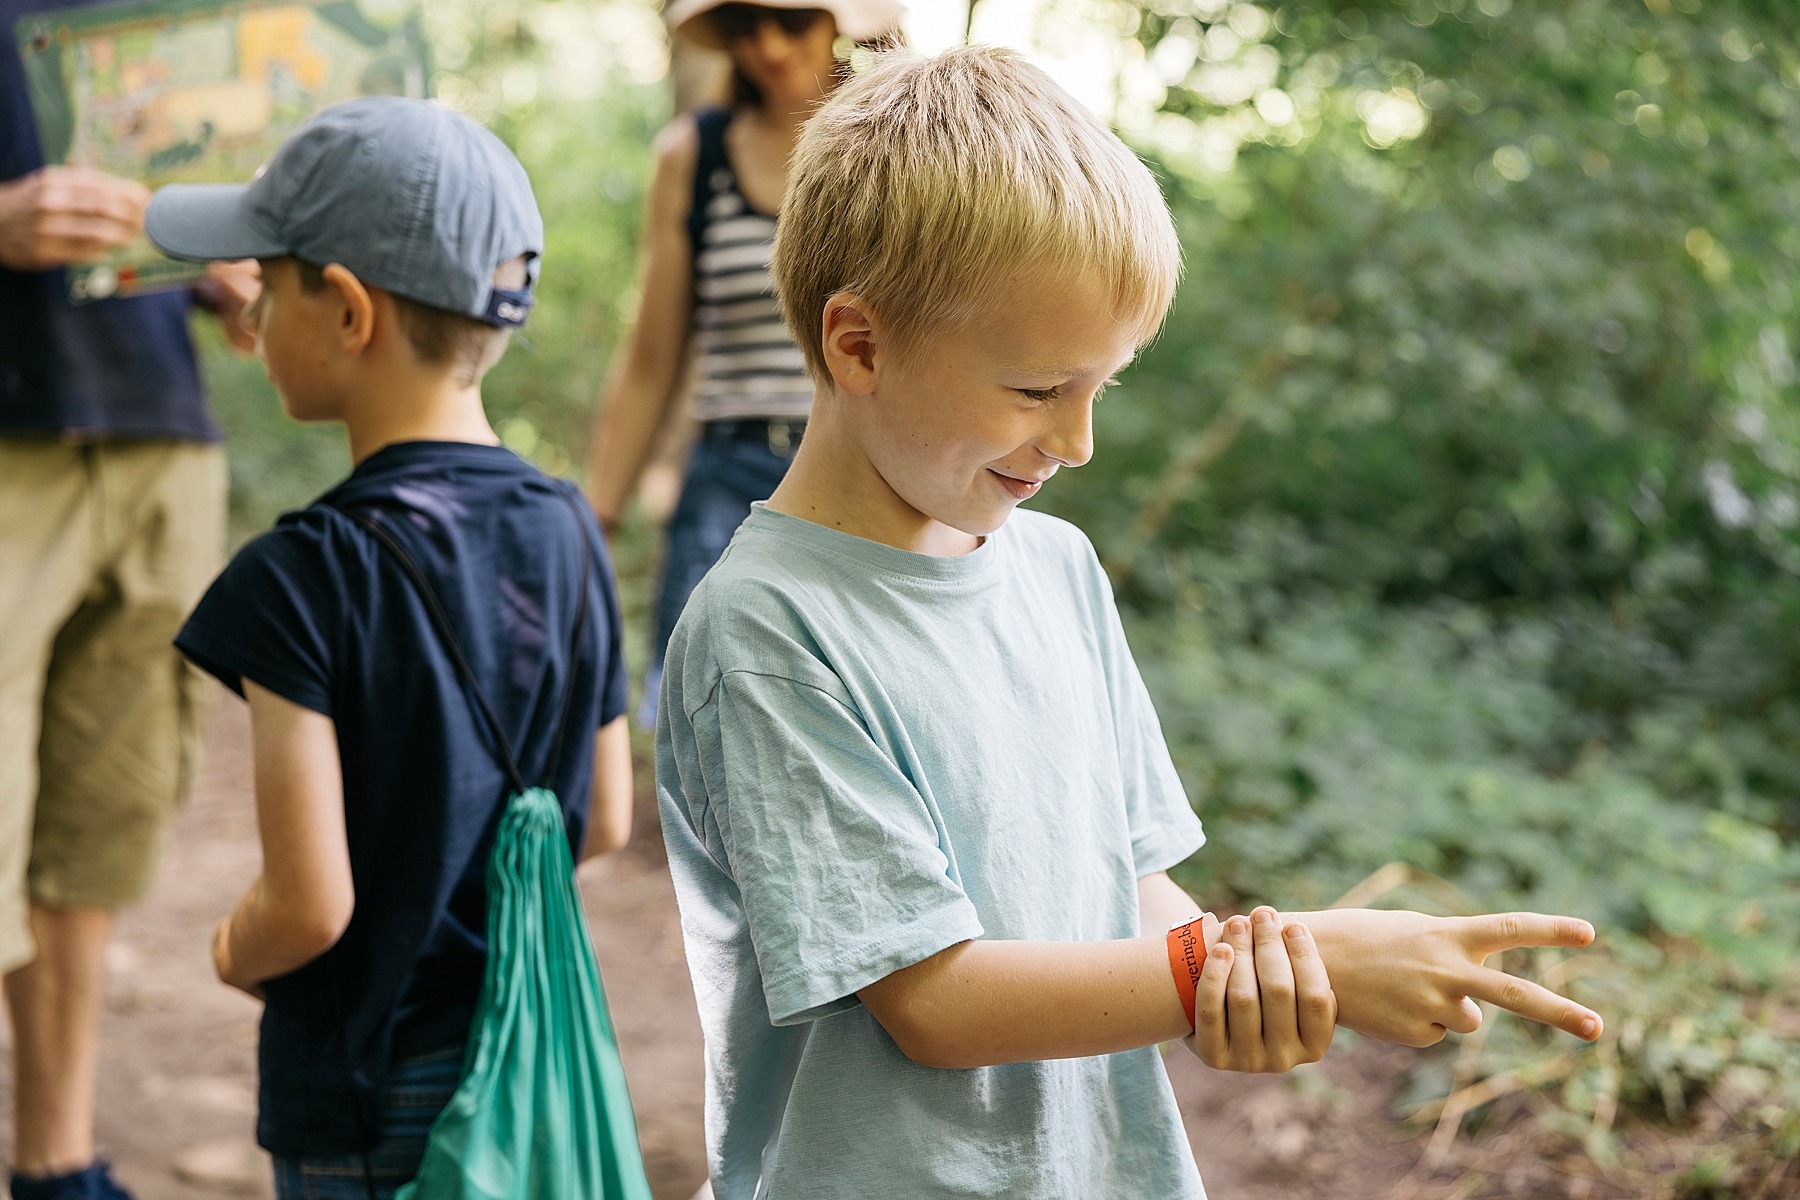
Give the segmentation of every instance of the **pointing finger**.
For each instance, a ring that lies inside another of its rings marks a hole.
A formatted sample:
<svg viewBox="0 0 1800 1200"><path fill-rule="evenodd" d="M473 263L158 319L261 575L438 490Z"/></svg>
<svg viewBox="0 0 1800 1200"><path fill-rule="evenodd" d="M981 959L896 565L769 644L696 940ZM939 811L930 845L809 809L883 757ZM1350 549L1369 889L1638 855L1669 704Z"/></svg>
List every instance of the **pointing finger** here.
<svg viewBox="0 0 1800 1200"><path fill-rule="evenodd" d="M1597 1039L1604 1026L1597 1013L1535 983L1487 967L1475 967L1470 977L1469 996L1496 1004L1527 1019L1557 1028L1590 1042Z"/></svg>
<svg viewBox="0 0 1800 1200"><path fill-rule="evenodd" d="M1594 942L1595 932L1592 925L1578 918L1522 912L1492 914L1464 919L1464 943L1482 954L1523 947L1584 947Z"/></svg>

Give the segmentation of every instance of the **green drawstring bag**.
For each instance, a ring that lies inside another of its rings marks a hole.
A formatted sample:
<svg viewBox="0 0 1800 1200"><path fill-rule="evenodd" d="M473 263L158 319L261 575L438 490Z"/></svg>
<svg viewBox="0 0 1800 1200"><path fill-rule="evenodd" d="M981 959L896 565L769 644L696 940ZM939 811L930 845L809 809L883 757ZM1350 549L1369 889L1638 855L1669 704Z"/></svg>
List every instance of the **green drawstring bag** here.
<svg viewBox="0 0 1800 1200"><path fill-rule="evenodd" d="M371 517L348 513L396 556L414 584L492 736L512 788L486 869L488 957L461 1083L430 1131L419 1174L396 1193L395 1200L650 1200L628 1091L594 953L581 911L561 805L551 789L526 786L512 748L469 667L440 603L416 564L394 536ZM579 648L587 621L590 554L581 512L576 510L576 530L583 552L582 589L575 641ZM576 672L571 669L554 744L562 743ZM554 754L547 778L556 773Z"/></svg>
<svg viewBox="0 0 1800 1200"><path fill-rule="evenodd" d="M625 1078L575 889L573 866L559 802L546 788L528 788L510 797L487 868L489 956L462 1082L432 1128L418 1177L398 1191L395 1200L578 1200L650 1200Z"/></svg>

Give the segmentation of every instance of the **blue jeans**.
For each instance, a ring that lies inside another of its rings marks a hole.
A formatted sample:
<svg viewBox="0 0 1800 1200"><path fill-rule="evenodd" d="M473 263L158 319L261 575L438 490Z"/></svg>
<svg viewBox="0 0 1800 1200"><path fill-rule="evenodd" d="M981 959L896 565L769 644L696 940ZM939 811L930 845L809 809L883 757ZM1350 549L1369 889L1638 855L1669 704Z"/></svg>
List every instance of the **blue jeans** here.
<svg viewBox="0 0 1800 1200"><path fill-rule="evenodd" d="M461 1080L464 1050L455 1047L394 1065L381 1104L380 1139L367 1155L299 1159L275 1158L273 1162L276 1200L383 1200L391 1200L395 1192L418 1173L431 1126L448 1103Z"/></svg>
<svg viewBox="0 0 1800 1200"><path fill-rule="evenodd" d="M767 500L786 473L799 438L796 430L783 451L780 437L770 437L764 421L724 421L706 423L691 457L680 498L667 530L668 544L655 607L656 628L640 721L646 727L653 726L664 649L692 591L723 552L754 501Z"/></svg>

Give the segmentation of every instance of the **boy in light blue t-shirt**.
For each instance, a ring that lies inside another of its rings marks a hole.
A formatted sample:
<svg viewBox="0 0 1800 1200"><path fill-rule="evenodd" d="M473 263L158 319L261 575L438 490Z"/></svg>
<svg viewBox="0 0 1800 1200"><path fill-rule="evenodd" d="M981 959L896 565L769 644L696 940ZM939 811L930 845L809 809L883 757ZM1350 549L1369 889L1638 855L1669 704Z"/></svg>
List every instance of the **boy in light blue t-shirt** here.
<svg viewBox="0 0 1800 1200"><path fill-rule="evenodd" d="M1592 1040L1599 1017L1560 996L1481 965L1487 954L1515 945L1586 945L1594 934L1586 922L1528 914L1462 919L1362 911L1211 919L1164 874L1203 844L1091 545L1072 525L1016 507L1060 469L1089 459L1093 401L1162 321L1178 274L1178 243L1154 180L1128 150L1042 73L1002 51L959 49L932 60L896 53L842 87L808 124L794 159L773 265L779 292L818 386L812 421L785 483L753 513L688 605L669 648L658 730L658 794L707 1044L709 1161L718 1200L821 1197L1198 1198L1204 1194L1156 1045L1178 1037L1218 1069L1274 1072L1323 1056L1336 1023L1414 1046L1478 1026L1482 998Z"/></svg>

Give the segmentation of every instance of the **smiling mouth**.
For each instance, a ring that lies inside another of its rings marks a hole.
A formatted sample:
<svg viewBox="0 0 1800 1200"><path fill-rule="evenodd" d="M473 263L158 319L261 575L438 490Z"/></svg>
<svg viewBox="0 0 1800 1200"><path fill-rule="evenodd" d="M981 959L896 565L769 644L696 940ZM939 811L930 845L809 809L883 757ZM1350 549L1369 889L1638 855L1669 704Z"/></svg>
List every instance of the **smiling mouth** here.
<svg viewBox="0 0 1800 1200"><path fill-rule="evenodd" d="M1044 480L1030 480L1017 478L989 468L991 472L1005 489L1015 498L1021 500L1030 498L1040 489Z"/></svg>

